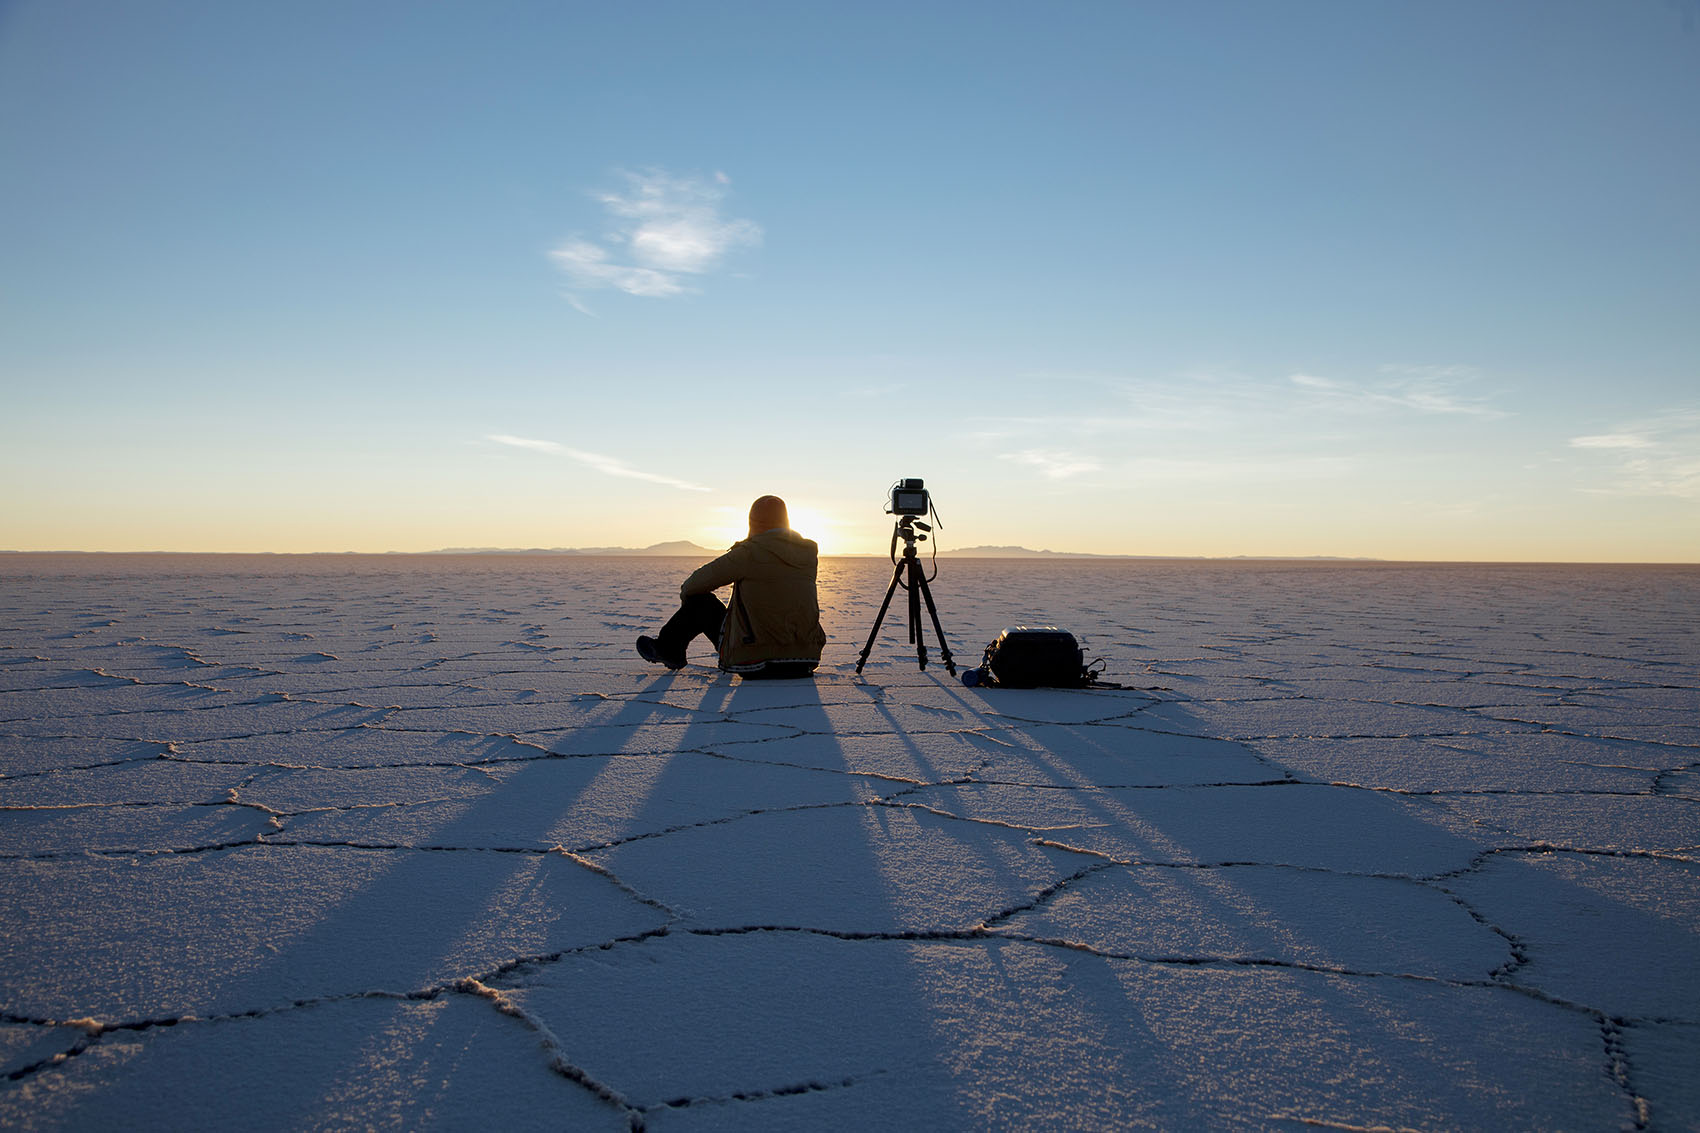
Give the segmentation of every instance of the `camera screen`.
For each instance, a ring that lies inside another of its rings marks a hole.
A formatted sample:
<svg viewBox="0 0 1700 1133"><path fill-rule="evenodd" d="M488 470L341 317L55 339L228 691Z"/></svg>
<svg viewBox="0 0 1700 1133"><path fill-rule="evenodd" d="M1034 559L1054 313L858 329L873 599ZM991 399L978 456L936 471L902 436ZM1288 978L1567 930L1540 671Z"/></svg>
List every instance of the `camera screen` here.
<svg viewBox="0 0 1700 1133"><path fill-rule="evenodd" d="M924 489L911 490L899 488L892 491L892 511L904 514L924 514L928 508L928 492Z"/></svg>

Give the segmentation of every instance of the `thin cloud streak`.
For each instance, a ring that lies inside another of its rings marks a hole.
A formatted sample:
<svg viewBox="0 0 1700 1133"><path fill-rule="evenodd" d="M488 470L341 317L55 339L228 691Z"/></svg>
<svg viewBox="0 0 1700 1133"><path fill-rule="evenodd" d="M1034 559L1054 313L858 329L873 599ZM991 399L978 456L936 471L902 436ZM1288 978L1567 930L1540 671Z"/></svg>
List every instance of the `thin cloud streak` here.
<svg viewBox="0 0 1700 1133"><path fill-rule="evenodd" d="M1465 397L1456 387L1473 379L1474 371L1462 366L1429 367L1383 366L1382 372L1405 376L1371 386L1306 374L1293 374L1284 382L1208 374L1180 376L1167 380L1084 378L1048 373L1031 375L1051 390L1068 381L1087 386L1074 401L1102 403L1103 411L1087 413L1013 413L970 418L971 434L984 440L1061 432L1078 436L1219 434L1252 425L1266 431L1277 420L1290 421L1291 427L1315 433L1323 421L1361 418L1370 412L1386 417L1468 416L1487 421L1513 416L1478 398Z"/></svg>
<svg viewBox="0 0 1700 1133"><path fill-rule="evenodd" d="M1035 468L1043 475L1051 479L1064 479L1098 470L1102 467L1095 461L1058 452L1032 449L1002 454L999 458Z"/></svg>
<svg viewBox="0 0 1700 1133"><path fill-rule="evenodd" d="M730 178L717 173L712 181L673 175L654 169L639 173L623 172L628 185L626 193L604 193L597 198L614 224L599 242L575 236L548 253L578 291L611 289L644 298L666 298L691 292L687 278L713 272L732 251L761 243L763 229L751 220L721 216L721 204ZM583 310L574 295L568 299Z"/></svg>
<svg viewBox="0 0 1700 1133"><path fill-rule="evenodd" d="M635 468L618 458L568 447L553 441L527 438L504 434L492 434L485 438L493 443L565 457L608 476L639 480L688 491L709 492L711 488L676 478Z"/></svg>
<svg viewBox="0 0 1700 1133"><path fill-rule="evenodd" d="M687 481L664 475L636 469L617 458L570 448L563 450L566 456L608 476L626 478L654 483L689 491L708 492L710 488Z"/></svg>
<svg viewBox="0 0 1700 1133"><path fill-rule="evenodd" d="M1130 452L1166 461L1158 467L1165 476L1187 480L1220 479L1233 474L1304 478L1356 465L1388 450L1383 440L1454 417L1488 424L1511 416L1480 399L1467 396L1460 387L1477 379L1469 367L1381 367L1383 377L1357 384L1303 373L1265 381L1234 374L1199 373L1166 379L1117 379L1094 375L1040 374L1049 404L1102 407L1099 412L1019 412L1040 407L1032 398L1013 408L1018 412L964 419L959 438L993 452L1000 459L1026 465L1055 480L1109 470L1118 478L1131 469Z"/></svg>
<svg viewBox="0 0 1700 1133"><path fill-rule="evenodd" d="M1681 499L1700 499L1700 410L1680 408L1667 411L1652 420L1622 424L1611 432L1571 437L1568 446L1594 455L1596 460L1610 461L1609 482L1603 486L1587 486L1579 489L1588 494L1627 496L1663 496Z"/></svg>
<svg viewBox="0 0 1700 1133"><path fill-rule="evenodd" d="M1480 400L1463 397L1455 388L1461 371L1460 367L1441 367L1430 370L1407 367L1383 367L1383 371L1407 373L1414 369L1420 370L1418 376L1387 382L1378 389L1302 373L1290 375L1289 382L1324 404L1337 408L1352 410L1404 409L1426 414L1444 414L1472 416L1485 419L1499 419L1510 415Z"/></svg>
<svg viewBox="0 0 1700 1133"><path fill-rule="evenodd" d="M1289 455L1271 454L1261 458L1218 459L1161 457L1143 457L1135 459L1118 471L1135 481L1152 484L1177 483L1202 483L1235 485L1301 482L1306 481L1335 481L1361 472L1365 463L1362 458L1350 455Z"/></svg>
<svg viewBox="0 0 1700 1133"><path fill-rule="evenodd" d="M565 448L553 441L526 438L510 435L498 434L487 436L488 440L503 445L556 454L563 453Z"/></svg>
<svg viewBox="0 0 1700 1133"><path fill-rule="evenodd" d="M1569 442L1570 447L1588 449L1645 449L1654 447L1654 442L1646 436L1623 433L1573 437Z"/></svg>

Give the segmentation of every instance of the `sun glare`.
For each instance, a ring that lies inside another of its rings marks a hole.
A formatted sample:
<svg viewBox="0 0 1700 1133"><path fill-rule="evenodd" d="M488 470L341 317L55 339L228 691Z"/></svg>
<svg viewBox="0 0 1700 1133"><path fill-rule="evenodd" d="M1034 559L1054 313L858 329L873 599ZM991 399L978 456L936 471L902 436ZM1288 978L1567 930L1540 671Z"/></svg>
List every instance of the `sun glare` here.
<svg viewBox="0 0 1700 1133"><path fill-rule="evenodd" d="M792 529L818 543L820 554L827 555L838 553L836 536L839 523L820 510L806 506L790 506L788 510Z"/></svg>
<svg viewBox="0 0 1700 1133"><path fill-rule="evenodd" d="M817 508L787 503L791 529L816 542L822 555L841 554L838 544L838 531L844 524ZM727 507L718 509L717 522L700 530L706 546L715 549L724 548L748 536L744 510Z"/></svg>

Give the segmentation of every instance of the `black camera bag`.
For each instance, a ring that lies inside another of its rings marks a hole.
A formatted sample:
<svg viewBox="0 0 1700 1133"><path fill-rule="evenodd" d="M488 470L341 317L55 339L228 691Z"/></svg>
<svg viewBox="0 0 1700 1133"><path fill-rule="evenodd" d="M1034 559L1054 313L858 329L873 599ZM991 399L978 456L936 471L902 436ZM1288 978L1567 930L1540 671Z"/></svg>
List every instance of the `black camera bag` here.
<svg viewBox="0 0 1700 1133"><path fill-rule="evenodd" d="M1082 688L1090 685L1092 677L1085 668L1083 652L1073 635L1054 626L1031 627L1016 626L1004 629L986 648L980 671L980 683L1003 687L1023 688L1044 687Z"/></svg>

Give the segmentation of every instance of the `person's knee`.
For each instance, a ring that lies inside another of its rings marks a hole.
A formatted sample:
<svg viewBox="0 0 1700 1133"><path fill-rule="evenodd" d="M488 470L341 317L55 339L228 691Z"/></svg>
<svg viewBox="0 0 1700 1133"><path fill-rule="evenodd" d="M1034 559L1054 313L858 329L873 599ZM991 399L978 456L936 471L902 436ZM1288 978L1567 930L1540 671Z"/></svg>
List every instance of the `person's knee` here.
<svg viewBox="0 0 1700 1133"><path fill-rule="evenodd" d="M689 634L693 637L700 633L717 644L727 611L724 604L712 593L687 596L683 601L679 617L681 624L688 627Z"/></svg>
<svg viewBox="0 0 1700 1133"><path fill-rule="evenodd" d="M682 602L683 608L695 610L716 610L724 612L724 605L717 596L712 593L701 593L688 596Z"/></svg>

